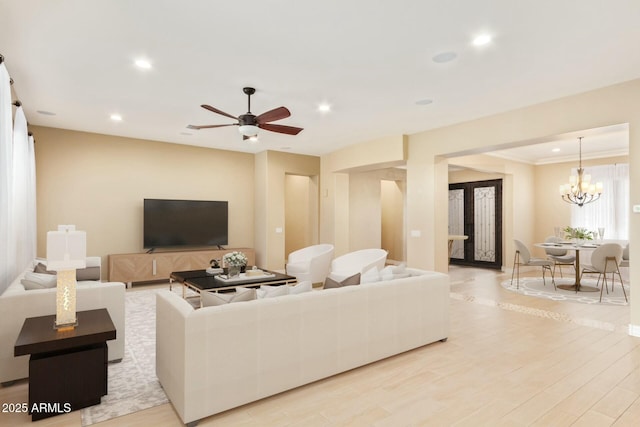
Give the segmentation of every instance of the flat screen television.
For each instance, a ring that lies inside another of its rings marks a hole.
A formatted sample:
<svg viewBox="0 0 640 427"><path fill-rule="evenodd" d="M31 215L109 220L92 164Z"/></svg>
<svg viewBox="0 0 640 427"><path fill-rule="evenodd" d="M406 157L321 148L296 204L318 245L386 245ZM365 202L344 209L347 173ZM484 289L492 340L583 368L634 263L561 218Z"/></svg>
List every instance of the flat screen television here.
<svg viewBox="0 0 640 427"><path fill-rule="evenodd" d="M144 199L143 238L144 242L143 246L150 249L161 248L200 247L215 247L228 244L228 201L177 200L156 199Z"/></svg>

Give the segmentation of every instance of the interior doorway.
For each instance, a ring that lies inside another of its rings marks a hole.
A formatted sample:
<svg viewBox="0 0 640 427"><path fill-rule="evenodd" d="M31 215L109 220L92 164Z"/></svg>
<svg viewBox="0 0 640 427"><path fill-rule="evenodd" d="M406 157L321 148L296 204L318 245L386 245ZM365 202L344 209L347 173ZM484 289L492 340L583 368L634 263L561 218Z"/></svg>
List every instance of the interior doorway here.
<svg viewBox="0 0 640 427"><path fill-rule="evenodd" d="M502 265L502 179L449 184L449 235L464 235L469 236L467 240L454 241L450 262L456 264L500 269Z"/></svg>
<svg viewBox="0 0 640 427"><path fill-rule="evenodd" d="M318 243L318 212L319 208L318 201L318 181L316 176L308 176L285 174L285 225L284 229L285 239L285 260L291 252Z"/></svg>
<svg viewBox="0 0 640 427"><path fill-rule="evenodd" d="M401 262L405 260L405 196L405 182L393 180L380 180L381 190L380 196L381 206L381 247L389 252L387 258L390 261Z"/></svg>

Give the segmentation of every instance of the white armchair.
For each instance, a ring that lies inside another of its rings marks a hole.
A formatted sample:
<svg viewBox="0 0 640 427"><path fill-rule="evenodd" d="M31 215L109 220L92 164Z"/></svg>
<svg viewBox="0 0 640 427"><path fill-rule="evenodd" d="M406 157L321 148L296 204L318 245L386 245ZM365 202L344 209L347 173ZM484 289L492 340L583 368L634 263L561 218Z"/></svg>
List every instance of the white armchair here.
<svg viewBox="0 0 640 427"><path fill-rule="evenodd" d="M287 274L296 277L298 282L305 281L310 281L313 283L323 282L329 273L329 271L334 252L334 246L330 244L318 244L301 249L290 253L287 261L286 268Z"/></svg>
<svg viewBox="0 0 640 427"><path fill-rule="evenodd" d="M329 275L332 279L339 281L358 273L363 274L371 268L375 266L379 271L384 268L387 256L387 251L380 249L363 249L343 255L334 259L331 264L331 271Z"/></svg>

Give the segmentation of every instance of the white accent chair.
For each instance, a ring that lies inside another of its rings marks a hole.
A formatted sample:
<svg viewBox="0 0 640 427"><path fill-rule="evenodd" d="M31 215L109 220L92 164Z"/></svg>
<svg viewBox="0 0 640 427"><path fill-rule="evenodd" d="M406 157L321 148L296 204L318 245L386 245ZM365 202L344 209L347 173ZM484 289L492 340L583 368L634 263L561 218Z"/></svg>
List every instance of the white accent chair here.
<svg viewBox="0 0 640 427"><path fill-rule="evenodd" d="M601 302L604 287L609 293L606 273L611 273L612 291L615 283L615 273L619 277L625 300L628 301L621 274L620 275L619 265L622 259L623 248L616 243L604 244L594 250L591 256L591 264L583 266L581 277L585 273L599 273L598 281L596 286L600 284L600 280L604 278L601 288L600 302Z"/></svg>
<svg viewBox="0 0 640 427"><path fill-rule="evenodd" d="M295 276L298 282L305 281L309 281L312 283L318 283L323 282L329 273L332 259L334 254L334 246L330 244L319 244L300 249L290 253L286 265L286 273L292 276Z"/></svg>
<svg viewBox="0 0 640 427"><path fill-rule="evenodd" d="M576 258L575 254L571 254L565 249L560 247L558 248L545 248L545 252L547 256L553 263L553 272L555 276L555 270L557 265L560 272L561 279L563 277L562 272L562 266L572 266L575 273L575 262ZM545 243L558 243L562 241L562 239L554 236L550 236L545 239Z"/></svg>
<svg viewBox="0 0 640 427"><path fill-rule="evenodd" d="M331 264L331 270L329 277L337 281L341 281L350 276L360 273L361 275L373 267L376 267L379 271L384 268L387 256L387 251L382 249L364 249L348 253L334 259Z"/></svg>
<svg viewBox="0 0 640 427"><path fill-rule="evenodd" d="M519 274L520 266L538 266L542 267L543 279L544 284L546 287L545 271L549 270L555 290L557 290L555 282L553 270L552 269L553 263L552 261L539 258L532 258L528 249L521 241L514 239L514 242L516 249L514 256L514 264L510 286L512 286L514 276L517 272L516 280L517 284L517 290L519 287Z"/></svg>

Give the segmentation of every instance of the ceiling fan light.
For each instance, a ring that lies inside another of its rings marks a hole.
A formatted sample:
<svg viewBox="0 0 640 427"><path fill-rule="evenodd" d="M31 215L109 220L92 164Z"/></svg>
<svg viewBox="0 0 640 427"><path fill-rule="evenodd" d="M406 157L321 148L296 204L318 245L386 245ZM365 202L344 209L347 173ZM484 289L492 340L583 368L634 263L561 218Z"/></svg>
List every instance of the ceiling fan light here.
<svg viewBox="0 0 640 427"><path fill-rule="evenodd" d="M239 131L242 135L250 137L253 136L257 135L259 130L259 127L254 125L243 125L239 126Z"/></svg>

